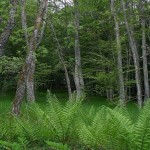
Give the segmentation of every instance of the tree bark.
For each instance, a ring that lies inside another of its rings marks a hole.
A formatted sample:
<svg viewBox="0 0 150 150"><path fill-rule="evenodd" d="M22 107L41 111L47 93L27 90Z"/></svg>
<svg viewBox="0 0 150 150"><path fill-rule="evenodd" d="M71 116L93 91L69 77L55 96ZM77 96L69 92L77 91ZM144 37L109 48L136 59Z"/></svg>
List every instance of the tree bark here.
<svg viewBox="0 0 150 150"><path fill-rule="evenodd" d="M19 79L17 83L17 88L15 96L13 101L12 112L14 115L18 116L20 112L21 106L25 93L25 88L26 84L25 86L26 74L26 65L24 65L21 72L20 71Z"/></svg>
<svg viewBox="0 0 150 150"><path fill-rule="evenodd" d="M141 83L140 70L139 57L136 43L133 32L132 28L130 27L128 22L126 13L126 9L125 5L124 0L121 0L122 6L123 7L124 19L127 31L128 36L129 38L129 42L131 49L133 57L135 69L135 77L136 81L137 93L137 98L139 106L140 107L142 107L143 103L142 96Z"/></svg>
<svg viewBox="0 0 150 150"><path fill-rule="evenodd" d="M6 26L4 30L0 36L0 56L1 58L4 54L4 47L6 44L10 36L15 25L15 17L17 6L17 0L10 0L10 4L12 5L11 9L9 13L9 18L7 22Z"/></svg>
<svg viewBox="0 0 150 150"><path fill-rule="evenodd" d="M75 26L75 69L74 78L76 89L77 95L77 99L83 96L84 90L84 83L82 71L81 59L80 48L79 33L79 15L78 4L78 0L74 0L75 16L75 22L74 20Z"/></svg>
<svg viewBox="0 0 150 150"><path fill-rule="evenodd" d="M115 10L114 4L114 0L111 0L111 10L114 18L115 26L116 37L117 49L118 65L117 64L118 69L119 83L119 95L120 103L121 105L125 105L125 95L124 80L123 76L122 61L121 46L120 38L119 25L117 17Z"/></svg>
<svg viewBox="0 0 150 150"><path fill-rule="evenodd" d="M71 99L72 93L70 80L67 68L65 62L63 55L61 46L58 39L53 25L52 20L50 17L50 24L54 37L55 40L57 45L57 52L60 60L64 69L65 73L65 75L67 86L68 91L69 99Z"/></svg>
<svg viewBox="0 0 150 150"><path fill-rule="evenodd" d="M148 67L147 58L146 43L146 38L145 29L145 25L144 10L144 1L142 1L144 0L140 1L140 3L139 3L141 7L141 17L142 15L141 20L142 35L142 47L143 61L143 66L144 80L145 95L144 99L147 100L150 96L149 86L148 75Z"/></svg>
<svg viewBox="0 0 150 150"><path fill-rule="evenodd" d="M22 22L22 26L24 33L26 43L27 47L28 51L29 49L29 38L27 28L27 24L26 17L25 6L26 0L21 0L21 16Z"/></svg>
<svg viewBox="0 0 150 150"><path fill-rule="evenodd" d="M45 14L46 10L48 6L48 0L44 0L42 1L41 2L40 7L37 15L34 27L34 30L31 38L29 44L29 50L27 53L26 60L19 77L19 81L18 79L16 94L14 98L12 112L17 116L19 115L20 111L20 107L24 97L25 93L25 86L27 86L27 99L29 103L33 102L35 101L34 92L34 80L35 62L35 51L37 47L37 45L38 37L41 26L43 20L42 20Z"/></svg>

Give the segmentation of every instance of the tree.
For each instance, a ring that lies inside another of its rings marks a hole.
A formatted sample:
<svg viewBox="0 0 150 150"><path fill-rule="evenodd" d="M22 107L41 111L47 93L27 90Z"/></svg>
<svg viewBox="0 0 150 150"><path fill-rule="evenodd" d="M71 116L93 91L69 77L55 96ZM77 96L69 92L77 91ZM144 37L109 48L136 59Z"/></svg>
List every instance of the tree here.
<svg viewBox="0 0 150 150"><path fill-rule="evenodd" d="M137 47L133 32L133 30L130 24L130 27L127 19L126 9L125 5L124 0L121 0L122 8L123 8L124 18L125 23L127 32L129 39L129 41L132 52L134 62L135 72L136 83L137 91L137 98L139 106L142 107L143 103L142 97L141 82L140 67L139 60L139 56Z"/></svg>
<svg viewBox="0 0 150 150"><path fill-rule="evenodd" d="M34 80L35 62L35 53L37 46L38 38L42 22L43 22L43 19L47 11L46 11L48 7L48 0L44 0L40 2L40 4L39 9L37 14L33 33L29 42L29 49L27 52L27 54L26 59L21 72L19 76L19 81L18 79L16 94L14 98L12 110L13 113L18 116L20 111L21 104L23 100L25 93L25 85L27 88L27 99L30 103L35 101L34 90ZM22 4L24 4L23 2Z"/></svg>
<svg viewBox="0 0 150 150"><path fill-rule="evenodd" d="M144 86L145 90L144 88L145 94L145 98L143 99L147 100L150 96L149 82L148 71L147 55L146 44L146 36L145 32L146 28L145 27L145 21L146 23L145 18L144 14L145 16L144 10L145 12L144 7L145 3L144 0L143 0L139 2L140 6L141 16L141 20L142 36L142 47L143 61L143 65L144 81Z"/></svg>
<svg viewBox="0 0 150 150"><path fill-rule="evenodd" d="M114 4L114 0L111 0L111 10L114 18L115 26L116 38L116 42L117 46L115 47L117 47L118 67L119 84L119 92L120 104L125 104L125 91L124 86L123 71L122 60L121 47L120 36L119 25L117 16L115 10Z"/></svg>
<svg viewBox="0 0 150 150"><path fill-rule="evenodd" d="M10 36L13 29L15 25L15 17L18 1L16 0L10 0L11 8L9 14L9 18L8 20L5 28L0 36L0 56L1 58L4 54L4 47L9 39Z"/></svg>
<svg viewBox="0 0 150 150"><path fill-rule="evenodd" d="M74 0L73 3L74 1L75 17L74 23L75 25L75 66L74 79L76 87L77 94L77 98L79 98L83 95L84 89L84 83L82 71L81 56L80 51L80 47L79 32L79 10L78 6L79 8L79 4L78 0Z"/></svg>
<svg viewBox="0 0 150 150"><path fill-rule="evenodd" d="M65 76L68 90L69 99L71 99L71 97L72 93L70 80L67 68L65 62L62 51L62 48L56 34L52 20L52 17L50 17L50 26L52 30L54 37L54 38L56 42L57 48L57 52L62 65L65 72Z"/></svg>

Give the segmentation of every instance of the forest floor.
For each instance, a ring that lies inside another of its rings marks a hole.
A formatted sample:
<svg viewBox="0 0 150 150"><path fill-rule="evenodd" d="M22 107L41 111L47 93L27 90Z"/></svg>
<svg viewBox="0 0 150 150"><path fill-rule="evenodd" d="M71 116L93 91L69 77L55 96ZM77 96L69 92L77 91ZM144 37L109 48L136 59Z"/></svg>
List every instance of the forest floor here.
<svg viewBox="0 0 150 150"><path fill-rule="evenodd" d="M106 106L112 108L114 108L116 106L116 102L112 102L108 101L105 97L97 96L99 95L96 95L92 96L87 96L83 102L84 108L88 110L90 107L94 106L95 108L99 108L101 106ZM0 95L0 117L7 115L11 112L12 101L14 96L13 94L8 94L10 95ZM138 116L139 112L139 110L137 104L134 102L129 102L128 104L127 102L127 107L128 111L131 116L133 120L136 120ZM36 92L36 100L39 105L40 105L43 110L46 105L47 98L46 97L46 93L42 93L38 92L37 94ZM66 102L67 100L67 93L63 92L54 92L57 97L62 104ZM22 109L24 109L25 104L23 103Z"/></svg>

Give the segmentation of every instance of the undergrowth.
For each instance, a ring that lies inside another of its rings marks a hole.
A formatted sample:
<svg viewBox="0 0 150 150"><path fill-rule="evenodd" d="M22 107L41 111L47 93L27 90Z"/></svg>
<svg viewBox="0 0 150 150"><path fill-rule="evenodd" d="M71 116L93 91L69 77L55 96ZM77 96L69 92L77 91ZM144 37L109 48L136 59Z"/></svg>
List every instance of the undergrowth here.
<svg viewBox="0 0 150 150"><path fill-rule="evenodd" d="M114 109L104 106L98 108L92 107L87 110L83 109L82 100L76 100L73 95L72 99L65 103L65 105L60 103L55 95L48 92L47 99L47 103L45 108L41 108L37 103L27 106L24 112L19 118L15 118L14 116L9 114L6 116L0 118L0 149L25 150L31 149L58 150L124 150L148 150L150 147L150 104L148 101L145 105L140 111L138 118L135 122L129 114L128 110L124 107L115 107Z"/></svg>

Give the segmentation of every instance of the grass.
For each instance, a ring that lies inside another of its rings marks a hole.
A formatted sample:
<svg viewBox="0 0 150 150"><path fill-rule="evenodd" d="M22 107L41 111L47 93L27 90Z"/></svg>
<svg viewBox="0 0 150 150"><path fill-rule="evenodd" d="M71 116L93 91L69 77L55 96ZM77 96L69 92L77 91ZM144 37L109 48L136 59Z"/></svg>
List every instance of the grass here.
<svg viewBox="0 0 150 150"><path fill-rule="evenodd" d="M93 107L98 108L103 105L113 108L117 105L113 102L113 103L107 100L106 99L105 97L101 97L97 95L95 96L90 96L86 97L83 103L84 106L86 110L90 109L91 106L95 106ZM0 116L3 116L7 114L11 111L12 102L13 100L14 94L10 94L8 95L0 95ZM129 102L127 105L127 110L128 108L129 113L133 119L134 120L136 120L138 116L139 110L137 104L133 102ZM44 109L46 105L46 93L41 92L37 92L39 93L36 93L36 100L39 105ZM68 97L66 92L58 91L54 91L55 95L57 96L61 103L65 103L66 102ZM23 102L23 107L25 106Z"/></svg>

